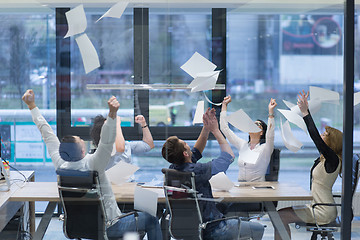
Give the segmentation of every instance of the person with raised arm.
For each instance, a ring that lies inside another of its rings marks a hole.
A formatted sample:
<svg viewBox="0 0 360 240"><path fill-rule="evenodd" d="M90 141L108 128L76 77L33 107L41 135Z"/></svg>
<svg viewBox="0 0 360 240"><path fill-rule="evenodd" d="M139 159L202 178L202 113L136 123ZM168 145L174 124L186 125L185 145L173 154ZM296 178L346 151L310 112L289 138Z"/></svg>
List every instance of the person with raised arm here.
<svg viewBox="0 0 360 240"><path fill-rule="evenodd" d="M337 210L335 206L317 206L312 211L312 205L316 203L334 203L332 192L332 188L337 177L341 173L342 159L342 132L329 126L325 126L325 131L320 135L310 113L307 99L310 93L304 91L299 92L297 104L302 114L310 136L320 154L320 156L315 160L310 172L310 187L313 200L311 204L295 206L279 209L278 212L282 220L289 235L291 236L291 232L288 224L296 222L315 223L314 213L315 215L317 224L322 225L327 224L335 220L337 216ZM275 239L280 239L279 233L275 230Z"/></svg>
<svg viewBox="0 0 360 240"><path fill-rule="evenodd" d="M114 194L112 190L110 182L105 174L105 170L110 160L112 150L115 139L116 131L116 118L118 109L120 105L115 96L113 96L107 101L109 110L108 117L101 130L101 133L98 150L93 154L86 154L85 143L79 136L71 135L64 136L60 142L50 126L40 112L35 103L35 93L30 89L24 93L22 99L27 105L31 112L32 118L34 122L40 131L47 148L52 161L56 169L66 169L84 171L97 171L99 175L100 190L105 204L105 211L110 227L106 228L108 237L122 237L126 232L135 231L136 227L140 231L145 231L148 235L148 239L157 240L162 239L162 234L157 219L149 214L143 212L139 212L137 221L133 215L118 219L122 214L117 205Z"/></svg>

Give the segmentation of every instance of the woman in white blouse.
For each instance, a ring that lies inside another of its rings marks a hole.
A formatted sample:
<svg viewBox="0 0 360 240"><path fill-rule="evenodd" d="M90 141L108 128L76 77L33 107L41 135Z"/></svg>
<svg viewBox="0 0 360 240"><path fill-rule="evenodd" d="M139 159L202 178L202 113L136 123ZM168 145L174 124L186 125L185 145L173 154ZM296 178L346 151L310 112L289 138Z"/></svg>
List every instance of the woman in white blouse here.
<svg viewBox="0 0 360 240"><path fill-rule="evenodd" d="M239 151L238 166L239 164L239 172L238 181L245 181L249 182L254 181L265 181L265 176L274 147L274 130L275 126L274 117L274 109L277 105L276 100L271 98L268 108L269 113L268 118L268 126L262 120L256 120L255 124L262 130L255 133L250 132L248 141L240 138L229 128L227 118L226 120L227 110L227 106L231 101L231 96L226 96L222 103L222 109L220 115L220 126L221 130L231 144L235 146ZM243 155L252 156L252 159L245 159Z"/></svg>

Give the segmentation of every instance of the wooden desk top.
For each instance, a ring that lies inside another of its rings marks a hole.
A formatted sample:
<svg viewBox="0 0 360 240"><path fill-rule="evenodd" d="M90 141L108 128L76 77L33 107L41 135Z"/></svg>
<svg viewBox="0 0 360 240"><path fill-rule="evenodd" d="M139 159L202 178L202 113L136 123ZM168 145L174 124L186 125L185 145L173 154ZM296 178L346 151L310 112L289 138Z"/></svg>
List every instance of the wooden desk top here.
<svg viewBox="0 0 360 240"><path fill-rule="evenodd" d="M10 171L10 184L11 182L10 190L8 191L0 191L0 208L8 201L12 194L14 194L23 184L23 182L19 180L25 180L24 177L29 181L33 181L34 179L34 171L21 171L21 173L25 176L23 176L18 172L14 171Z"/></svg>
<svg viewBox="0 0 360 240"><path fill-rule="evenodd" d="M239 202L279 201L311 200L312 197L310 192L295 184L282 183L276 182L258 182L254 183L240 183L240 186L232 188L229 192L219 191L213 191L214 198L224 197L224 201ZM56 182L29 182L26 186L12 194L10 198L11 201L59 201L59 197ZM115 197L118 202L133 202L134 191L136 183L126 183L120 186L114 184L112 187ZM165 202L164 192L162 188L145 188L156 192L159 196L158 202ZM271 185L276 189L253 189L252 186L269 186Z"/></svg>

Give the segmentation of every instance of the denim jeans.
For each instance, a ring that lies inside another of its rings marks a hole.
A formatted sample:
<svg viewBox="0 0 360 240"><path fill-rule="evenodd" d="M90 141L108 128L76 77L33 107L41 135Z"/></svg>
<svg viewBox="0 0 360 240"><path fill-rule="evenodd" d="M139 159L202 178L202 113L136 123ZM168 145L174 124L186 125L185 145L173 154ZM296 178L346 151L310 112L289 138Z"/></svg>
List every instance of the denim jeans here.
<svg viewBox="0 0 360 240"><path fill-rule="evenodd" d="M107 234L109 238L121 237L127 232L135 232L137 226L138 231L145 231L147 234L149 240L162 240L162 234L158 220L154 217L147 213L142 212L138 212L138 220L136 224L134 215L127 216L121 219L111 227L107 229Z"/></svg>
<svg viewBox="0 0 360 240"><path fill-rule="evenodd" d="M204 239L209 240L215 239L228 240L232 240L237 239L239 230L238 227L238 220L236 219L229 219L221 222L217 225L218 226L213 228L209 231L205 231L204 235ZM259 240L263 238L262 237L264 232L264 226L260 224L255 222L245 221L241 221L240 228L240 238L246 238L246 237L250 238L250 237L255 240Z"/></svg>

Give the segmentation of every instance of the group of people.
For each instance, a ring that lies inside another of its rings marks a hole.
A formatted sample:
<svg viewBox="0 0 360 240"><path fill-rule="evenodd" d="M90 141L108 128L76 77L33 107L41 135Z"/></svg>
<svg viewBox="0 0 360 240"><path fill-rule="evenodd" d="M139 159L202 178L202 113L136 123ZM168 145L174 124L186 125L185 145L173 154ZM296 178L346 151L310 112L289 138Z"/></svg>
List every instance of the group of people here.
<svg viewBox="0 0 360 240"><path fill-rule="evenodd" d="M137 222L134 216L128 216L117 220L122 213L118 207L108 179L104 171L121 161L131 162L131 154L134 153L150 151L154 146L153 139L145 118L141 115L135 117L135 121L142 127L143 137L142 141L129 142L125 141L121 128L121 118L116 115L120 104L114 96L108 100L109 113L107 117L97 116L94 120L90 135L96 148L91 153L86 154L84 141L78 136L65 136L60 142L36 106L35 101L35 93L31 90L27 90L22 98L29 108L34 121L41 133L47 147L53 163L56 169L61 168L79 170L94 170L99 172L100 184L105 203L107 216L112 225L106 230L109 237L122 237L126 232L135 230L144 231L148 234L148 239L163 239L159 224L156 218L146 213L140 212ZM274 110L277 104L275 99L271 99L268 106L268 124L258 119L254 122L259 128L259 132L250 132L248 140L240 139L229 127L226 118L228 104L231 102L231 96L226 96L223 101L220 116L220 128L214 110L209 108L203 116L203 127L193 149L184 141L175 136L168 137L162 148L162 157L170 163L170 168L180 171L195 173L196 189L204 198L213 198L211 186L209 181L212 176L220 172L225 172L234 160L235 156L227 140L239 150L238 164L239 168L238 181L264 181L266 172L274 147L274 131L275 127ZM296 222L314 223L314 216L311 207L313 203L334 202L332 195L332 187L341 170L342 142L342 132L327 125L325 132L320 135L310 114L307 99L309 94L303 91L298 94L298 105L302 114L310 135L320 154L311 169L311 189L313 200L312 204L280 209L279 214L290 236L289 223ZM241 237L250 237L254 239L261 239L264 231L264 226L256 222L248 221L242 221L239 230L237 219L230 219L211 226L204 231L204 239L235 239L239 232ZM213 134L219 144L221 154L207 163L199 163L207 142L209 133ZM200 201L200 205L203 221L208 221L224 217L222 212L216 206L215 201ZM315 212L318 224L326 224L334 220L337 215L336 208L329 206L315 207ZM245 151L253 151L258 156L256 161L249 162L241 155ZM275 229L275 238L280 239L279 234Z"/></svg>

